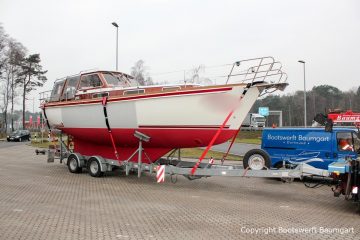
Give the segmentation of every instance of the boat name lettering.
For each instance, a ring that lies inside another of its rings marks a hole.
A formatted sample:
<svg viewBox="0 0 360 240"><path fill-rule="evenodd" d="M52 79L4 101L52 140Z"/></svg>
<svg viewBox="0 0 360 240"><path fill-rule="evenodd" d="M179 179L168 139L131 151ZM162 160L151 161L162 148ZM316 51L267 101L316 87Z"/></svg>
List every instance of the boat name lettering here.
<svg viewBox="0 0 360 240"><path fill-rule="evenodd" d="M328 142L330 141L330 137L326 136L312 136L296 135L290 135L286 136L278 135L274 135L268 134L267 137L268 140L287 141L295 141L314 142L318 142L316 143L323 142Z"/></svg>

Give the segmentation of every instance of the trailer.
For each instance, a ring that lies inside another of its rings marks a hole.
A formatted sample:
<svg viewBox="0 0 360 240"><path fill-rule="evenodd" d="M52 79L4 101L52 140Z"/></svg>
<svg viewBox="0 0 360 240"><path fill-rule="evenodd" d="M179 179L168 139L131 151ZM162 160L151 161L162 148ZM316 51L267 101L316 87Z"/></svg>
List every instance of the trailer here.
<svg viewBox="0 0 360 240"><path fill-rule="evenodd" d="M139 179L143 172L154 173L158 171L160 166L165 166L164 174L168 174L172 177L183 176L191 180L214 176L235 177L279 178L285 181L290 181L294 179L301 179L305 177L316 176L331 180L330 174L327 170L315 168L305 163L302 163L291 169L280 168L282 169L268 168L264 165L260 170L252 169L249 167L245 168L240 165L213 164L213 162L203 163L181 160L180 149L175 149L165 158L161 158L154 162L150 163L143 163L142 155L146 157L146 149L143 148L143 142L148 142L151 138L140 132L135 131L134 136L138 139L139 143L137 150L127 159L122 160L110 159L102 157L98 155L90 156L86 156L76 152L72 152L62 140L62 134L60 133L59 143L58 147L51 147L48 151L48 162L54 162L55 159L59 159L61 163L65 163L70 173L79 173L86 168L90 176L95 177L101 177L106 173L118 169L125 171L126 176L133 172L137 172ZM138 159L137 162L128 161L137 155ZM196 171L193 170L196 166Z"/></svg>

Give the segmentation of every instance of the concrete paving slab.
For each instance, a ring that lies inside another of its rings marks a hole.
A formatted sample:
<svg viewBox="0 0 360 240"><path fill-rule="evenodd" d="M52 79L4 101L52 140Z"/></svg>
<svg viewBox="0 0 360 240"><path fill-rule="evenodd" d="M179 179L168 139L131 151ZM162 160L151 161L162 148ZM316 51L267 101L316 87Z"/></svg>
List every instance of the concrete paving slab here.
<svg viewBox="0 0 360 240"><path fill-rule="evenodd" d="M360 239L360 216L355 211L355 206L341 198L334 198L329 187L314 189L305 188L301 182L286 184L274 180L247 178L237 178L215 177L191 181L179 176L176 184L170 183L170 178L166 176L166 183L156 184L154 175L144 174L139 180L136 175L126 176L119 172L108 173L104 178L92 178L85 172L81 174L70 174L65 165L57 163L46 163L46 156L33 154L35 149L25 144L0 149L0 239L213 239Z"/></svg>

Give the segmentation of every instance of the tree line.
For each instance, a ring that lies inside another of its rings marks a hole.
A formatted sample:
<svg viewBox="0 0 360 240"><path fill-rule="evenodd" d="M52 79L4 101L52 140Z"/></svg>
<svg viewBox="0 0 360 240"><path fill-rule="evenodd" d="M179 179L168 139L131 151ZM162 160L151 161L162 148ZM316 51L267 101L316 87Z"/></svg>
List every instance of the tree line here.
<svg viewBox="0 0 360 240"><path fill-rule="evenodd" d="M311 125L313 119L317 113L321 113L325 114L332 110L343 110L341 111L351 110L354 112L360 112L360 86L347 91L342 91L335 87L328 85L322 85L318 86L314 86L310 91L306 91L307 113L307 126ZM251 110L251 112L258 112L258 107L269 107L269 110L278 111L282 111L283 121L283 126L304 126L304 91L295 91L297 92L285 95L269 95L263 99L258 99ZM278 119L274 116L269 116L267 126L271 126L273 123L278 124Z"/></svg>
<svg viewBox="0 0 360 240"><path fill-rule="evenodd" d="M14 107L19 99L21 99L22 107L22 126L25 128L26 97L30 92L43 85L47 80L45 74L48 72L42 69L40 55L39 53L29 54L28 51L24 45L8 35L0 23L0 109L1 113L0 122L0 132L6 132L10 125L12 132L14 129L14 122L16 119L16 114L14 114Z"/></svg>

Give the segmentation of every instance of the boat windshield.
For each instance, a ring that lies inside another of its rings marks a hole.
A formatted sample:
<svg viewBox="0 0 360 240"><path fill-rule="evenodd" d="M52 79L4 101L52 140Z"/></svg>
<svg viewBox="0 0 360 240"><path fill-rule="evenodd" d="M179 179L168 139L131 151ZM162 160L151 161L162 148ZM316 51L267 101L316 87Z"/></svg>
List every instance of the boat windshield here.
<svg viewBox="0 0 360 240"><path fill-rule="evenodd" d="M77 75L77 76L68 77L63 92L61 99L62 100L69 100L75 98L75 96L76 88L80 79L80 76Z"/></svg>
<svg viewBox="0 0 360 240"><path fill-rule="evenodd" d="M65 79L61 80L60 80L56 82L55 83L53 89L51 93L50 100L50 102L55 101L59 101L60 96L62 92L63 87L65 80Z"/></svg>
<svg viewBox="0 0 360 240"><path fill-rule="evenodd" d="M106 81L109 86L118 86L125 87L138 86L134 83L128 78L124 75L123 74L111 73L103 73L103 77L104 77Z"/></svg>

